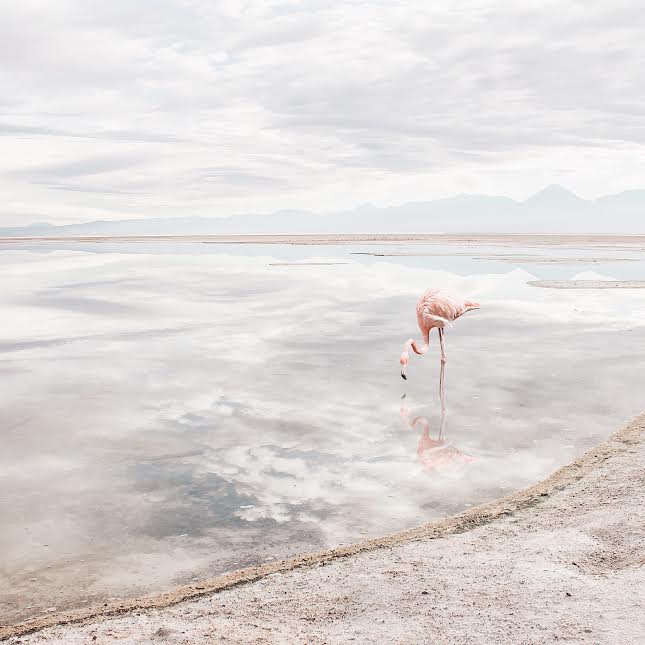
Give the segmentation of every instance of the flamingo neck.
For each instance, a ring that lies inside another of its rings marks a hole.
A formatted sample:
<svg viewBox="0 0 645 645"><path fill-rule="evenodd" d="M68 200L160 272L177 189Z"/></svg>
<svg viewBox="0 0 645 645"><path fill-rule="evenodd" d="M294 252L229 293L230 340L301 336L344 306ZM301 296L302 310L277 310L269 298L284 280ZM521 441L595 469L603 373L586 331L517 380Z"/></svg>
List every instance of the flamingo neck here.
<svg viewBox="0 0 645 645"><path fill-rule="evenodd" d="M429 343L426 341L420 348L415 341L411 339L408 342L408 344L416 354L421 355L425 354L429 348Z"/></svg>

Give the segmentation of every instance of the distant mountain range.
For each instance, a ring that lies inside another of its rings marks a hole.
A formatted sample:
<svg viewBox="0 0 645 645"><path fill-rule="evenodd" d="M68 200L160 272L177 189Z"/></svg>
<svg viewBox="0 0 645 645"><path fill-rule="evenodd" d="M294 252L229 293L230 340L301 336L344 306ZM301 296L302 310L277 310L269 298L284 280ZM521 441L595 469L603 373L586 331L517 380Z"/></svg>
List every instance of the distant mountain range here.
<svg viewBox="0 0 645 645"><path fill-rule="evenodd" d="M323 214L294 210L287 210L265 215L242 215L223 218L189 217L138 219L114 221L99 221L59 226L36 224L23 227L0 228L0 236L186 235L276 233L574 233L609 233L622 234L645 233L645 190L632 190L591 200L583 199L559 185L551 185L522 202L505 197L478 195L460 195L452 198L381 208L368 204L349 211Z"/></svg>

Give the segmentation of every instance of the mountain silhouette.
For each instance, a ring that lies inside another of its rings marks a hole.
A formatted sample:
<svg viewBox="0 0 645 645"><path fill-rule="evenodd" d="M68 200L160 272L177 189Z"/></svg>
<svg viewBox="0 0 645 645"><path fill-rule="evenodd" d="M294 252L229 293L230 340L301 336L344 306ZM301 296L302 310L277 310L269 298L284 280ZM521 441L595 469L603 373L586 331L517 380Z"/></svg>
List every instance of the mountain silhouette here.
<svg viewBox="0 0 645 645"><path fill-rule="evenodd" d="M180 217L100 221L58 226L40 223L22 227L0 228L0 236L155 235L258 234L301 233L305 234L326 233L597 233L628 234L645 233L645 190L632 190L591 200L582 199L562 186L553 184L521 202L507 197L463 194L451 198L421 202L414 202L383 208L368 203L351 210L331 213L316 213L300 210L283 210L270 214L253 214L228 217Z"/></svg>

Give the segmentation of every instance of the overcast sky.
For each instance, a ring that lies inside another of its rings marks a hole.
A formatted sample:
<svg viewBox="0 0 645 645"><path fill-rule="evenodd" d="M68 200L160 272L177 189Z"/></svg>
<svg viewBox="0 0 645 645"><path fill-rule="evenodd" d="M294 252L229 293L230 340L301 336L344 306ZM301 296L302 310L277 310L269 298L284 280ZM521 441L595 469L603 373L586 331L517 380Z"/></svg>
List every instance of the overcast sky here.
<svg viewBox="0 0 645 645"><path fill-rule="evenodd" d="M645 186L645 4L640 0L501 2L362 1L182 0L0 0L0 225L179 215L224 215L299 207L319 211L349 207L365 202L386 205L477 192L522 198L550 183L560 182L585 197Z"/></svg>

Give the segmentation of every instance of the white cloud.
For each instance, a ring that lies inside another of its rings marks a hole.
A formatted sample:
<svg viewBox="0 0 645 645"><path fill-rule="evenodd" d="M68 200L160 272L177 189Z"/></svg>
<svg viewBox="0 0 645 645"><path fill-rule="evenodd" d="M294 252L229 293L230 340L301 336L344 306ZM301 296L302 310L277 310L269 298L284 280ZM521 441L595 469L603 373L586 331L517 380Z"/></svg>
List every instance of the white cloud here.
<svg viewBox="0 0 645 645"><path fill-rule="evenodd" d="M640 186L644 147L641 70L645 61L645 48L640 30L645 11L638 2L525 2L513 7L501 2L461 2L448 6L414 0L402 3L368 2L207 2L203 0L167 0L163 2L0 2L3 19L0 25L0 82L5 90L0 99L0 194L3 203L0 226L46 220L59 223L92 219L194 214L216 215L294 207L323 210L369 201L382 204L479 191L522 197L550 182L561 182L587 196Z"/></svg>

